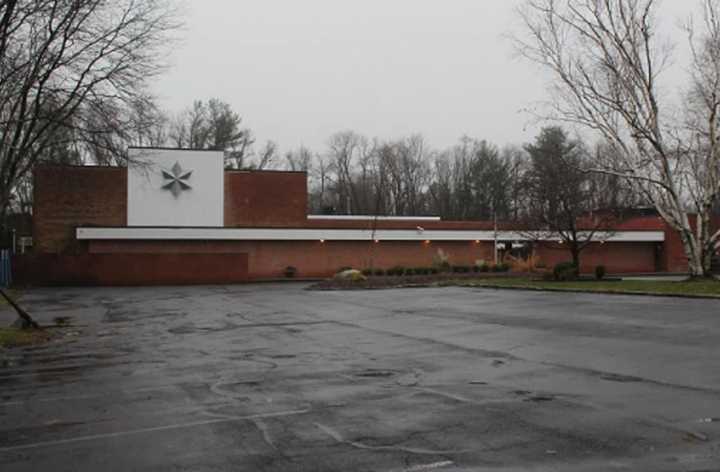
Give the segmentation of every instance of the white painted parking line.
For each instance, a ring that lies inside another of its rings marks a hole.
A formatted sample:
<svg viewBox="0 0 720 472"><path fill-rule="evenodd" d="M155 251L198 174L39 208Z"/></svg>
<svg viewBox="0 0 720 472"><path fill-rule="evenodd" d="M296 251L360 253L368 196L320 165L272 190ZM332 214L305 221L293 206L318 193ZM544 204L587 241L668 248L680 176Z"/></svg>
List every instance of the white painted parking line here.
<svg viewBox="0 0 720 472"><path fill-rule="evenodd" d="M272 413L233 417L225 417L216 419L176 424L147 428L109 433L98 434L58 440L39 442L0 448L0 453L43 447L47 447L72 443L122 437L140 434L196 427L201 426L234 422L243 421L251 421L260 419L282 417L298 415L308 413L311 409L304 409L302 410L291 410Z"/></svg>

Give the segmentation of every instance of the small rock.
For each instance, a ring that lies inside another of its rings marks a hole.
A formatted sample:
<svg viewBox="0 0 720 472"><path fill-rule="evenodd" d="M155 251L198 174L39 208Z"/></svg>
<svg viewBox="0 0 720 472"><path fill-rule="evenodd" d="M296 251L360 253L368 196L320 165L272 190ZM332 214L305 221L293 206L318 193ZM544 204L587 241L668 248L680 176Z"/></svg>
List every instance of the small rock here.
<svg viewBox="0 0 720 472"><path fill-rule="evenodd" d="M397 384L408 387L417 386L420 381L422 374L418 372L414 372L409 374L404 375L397 379Z"/></svg>
<svg viewBox="0 0 720 472"><path fill-rule="evenodd" d="M689 441L695 440L699 441L706 442L709 440L708 436L702 433L691 431L687 431L685 434L685 439Z"/></svg>
<svg viewBox="0 0 720 472"><path fill-rule="evenodd" d="M355 282L364 281L368 279L359 271L354 269L350 269L352 270L347 270L339 273L335 275L335 278L339 280L349 280Z"/></svg>
<svg viewBox="0 0 720 472"><path fill-rule="evenodd" d="M12 328L24 330L29 329L32 327L27 321L22 318L18 317L12 324L11 326Z"/></svg>

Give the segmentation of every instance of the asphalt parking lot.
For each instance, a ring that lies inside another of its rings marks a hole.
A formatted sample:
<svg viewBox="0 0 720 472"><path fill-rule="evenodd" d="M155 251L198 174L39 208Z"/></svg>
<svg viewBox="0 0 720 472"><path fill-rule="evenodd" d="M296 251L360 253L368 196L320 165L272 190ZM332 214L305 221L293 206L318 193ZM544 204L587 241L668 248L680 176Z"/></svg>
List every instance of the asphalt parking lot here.
<svg viewBox="0 0 720 472"><path fill-rule="evenodd" d="M39 320L50 324L55 317L71 317L70 335L48 345L0 353L0 471L357 471L494 470L603 471L611 470L694 471L720 470L720 301L445 288L344 292L312 292L300 283L219 287L39 289L25 293L23 303Z"/></svg>

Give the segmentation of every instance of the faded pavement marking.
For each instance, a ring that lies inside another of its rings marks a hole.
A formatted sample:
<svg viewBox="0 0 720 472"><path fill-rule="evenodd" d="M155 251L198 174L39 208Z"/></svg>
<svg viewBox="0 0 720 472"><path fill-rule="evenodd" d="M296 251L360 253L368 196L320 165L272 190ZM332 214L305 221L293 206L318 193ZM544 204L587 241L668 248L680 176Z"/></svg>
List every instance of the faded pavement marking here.
<svg viewBox="0 0 720 472"><path fill-rule="evenodd" d="M209 425L243 421L254 421L269 418L281 417L299 415L308 413L311 409L304 409L302 410L291 410L272 413L261 414L233 417L225 417L216 419L177 424L132 430L118 432L98 434L58 440L40 442L0 448L0 453L28 449L68 444L73 443L121 437L154 432L181 429Z"/></svg>

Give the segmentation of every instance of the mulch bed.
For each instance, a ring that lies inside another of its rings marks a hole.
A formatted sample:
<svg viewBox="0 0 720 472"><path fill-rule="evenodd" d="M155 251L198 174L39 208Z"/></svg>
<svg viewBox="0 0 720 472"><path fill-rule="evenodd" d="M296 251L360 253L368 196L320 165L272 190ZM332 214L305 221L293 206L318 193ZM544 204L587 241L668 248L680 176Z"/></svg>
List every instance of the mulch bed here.
<svg viewBox="0 0 720 472"><path fill-rule="evenodd" d="M393 276L370 276L364 281L357 281L337 279L329 279L321 281L308 287L307 290L359 290L382 289L437 286L460 280L477 280L517 278L527 277L527 273L443 273L445 274L423 275Z"/></svg>

